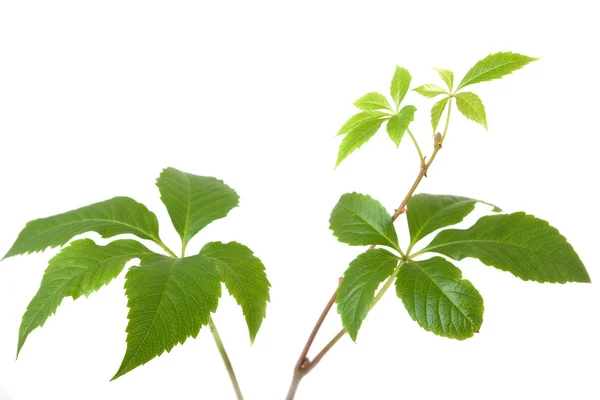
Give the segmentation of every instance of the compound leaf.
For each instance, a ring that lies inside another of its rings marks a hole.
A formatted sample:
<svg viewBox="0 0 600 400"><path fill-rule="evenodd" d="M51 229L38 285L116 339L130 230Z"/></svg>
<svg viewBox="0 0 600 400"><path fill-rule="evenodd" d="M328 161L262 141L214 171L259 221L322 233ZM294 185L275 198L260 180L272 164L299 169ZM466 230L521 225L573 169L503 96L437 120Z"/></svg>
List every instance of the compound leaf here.
<svg viewBox="0 0 600 400"><path fill-rule="evenodd" d="M156 254L135 240L119 240L112 242L105 246L100 246L90 239L82 239L71 243L50 260L38 291L29 304L25 313L20 327L17 354L19 353L29 334L37 327L42 327L47 319L54 314L64 298L69 297L76 299L83 295L88 296L110 282L119 275L127 262L134 258L144 259Z"/></svg>
<svg viewBox="0 0 600 400"><path fill-rule="evenodd" d="M371 92L364 95L354 102L354 105L358 108L364 111L376 110L380 110L384 109L386 110L393 111L386 97L378 92Z"/></svg>
<svg viewBox="0 0 600 400"><path fill-rule="evenodd" d="M404 68L397 66L391 83L390 93L393 99L397 108L404 98L410 86L411 80L412 78L409 72Z"/></svg>
<svg viewBox="0 0 600 400"><path fill-rule="evenodd" d="M539 60L538 59L511 52L500 52L492 54L477 62L467 73L458 86L457 90L469 85L477 83L501 78L519 69L533 61Z"/></svg>
<svg viewBox="0 0 600 400"><path fill-rule="evenodd" d="M426 330L445 337L461 340L467 339L480 329L483 319L484 306L482 297L469 281L462 279L462 272L452 264L441 257L435 257L424 261L410 260L401 267L396 282L396 288L397 294L402 300L411 318Z"/></svg>
<svg viewBox="0 0 600 400"><path fill-rule="evenodd" d="M393 116L388 120L387 127L387 131L389 136L396 145L398 147L404 134L408 129L410 124L414 119L414 115L416 111L415 107L411 105L407 105L400 110L398 114Z"/></svg>
<svg viewBox="0 0 600 400"><path fill-rule="evenodd" d="M266 304L270 299L269 292L270 284L266 276L264 264L253 253L248 247L236 242L225 243L217 242L209 242L201 249L200 255L215 262L221 273L221 278L230 293L242 308L249 331L251 341L253 342L266 314Z"/></svg>
<svg viewBox="0 0 600 400"><path fill-rule="evenodd" d="M458 261L466 257L477 258L486 265L507 271L524 280L559 283L572 282L590 282L589 276L582 262L571 246L559 232L545 221L523 212L482 217L471 227L465 230L450 229L440 232L422 252L430 251L442 254Z"/></svg>
<svg viewBox="0 0 600 400"><path fill-rule="evenodd" d="M488 129L487 124L485 108L482 102L479 97L475 94L471 92L464 92L456 94L456 102L458 110L467 118L476 122L483 126L486 130Z"/></svg>
<svg viewBox="0 0 600 400"><path fill-rule="evenodd" d="M391 275L399 261L397 256L384 249L372 249L363 253L350 263L349 268L345 271L343 279L338 289L338 294L336 298L338 312L341 316L343 325L346 330L355 342L357 334L362 322L366 317L374 298L375 291L380 284Z"/></svg>
<svg viewBox="0 0 600 400"><path fill-rule="evenodd" d="M127 349L121 365L113 380L160 355L165 351L169 352L177 343L183 344L188 337L196 337L201 327L210 321L210 313L216 310L221 291L220 273L214 262L201 256L197 255L179 259L162 256L155 256L138 266L132 267L127 274L125 287L129 308L127 332Z"/></svg>
<svg viewBox="0 0 600 400"><path fill-rule="evenodd" d="M16 255L41 251L49 247L61 246L77 235L92 231L99 233L102 237L106 238L121 234L134 234L141 238L159 242L158 223L156 216L143 205L128 197L116 197L105 201L93 204L61 214L45 218L30 221L20 233L17 239L4 258Z"/></svg>

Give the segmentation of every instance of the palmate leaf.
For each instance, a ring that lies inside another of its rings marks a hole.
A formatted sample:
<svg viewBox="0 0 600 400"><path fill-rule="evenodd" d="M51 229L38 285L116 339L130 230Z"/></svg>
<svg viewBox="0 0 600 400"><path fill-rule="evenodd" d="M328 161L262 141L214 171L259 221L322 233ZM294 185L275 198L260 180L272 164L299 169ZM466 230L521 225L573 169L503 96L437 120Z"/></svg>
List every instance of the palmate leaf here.
<svg viewBox="0 0 600 400"><path fill-rule="evenodd" d="M351 245L383 245L398 249L398 240L391 216L380 203L369 196L357 193L347 193L342 196L332 211L330 218L330 228L339 241Z"/></svg>
<svg viewBox="0 0 600 400"><path fill-rule="evenodd" d="M379 129L384 120L385 119L377 119L364 122L357 126L352 130L348 132L342 141L339 148L338 155L336 163L336 167L353 152L369 140Z"/></svg>
<svg viewBox="0 0 600 400"><path fill-rule="evenodd" d="M477 62L466 74L458 86L457 90L469 85L477 83L501 78L519 69L533 61L539 60L538 59L511 52L500 52L492 54Z"/></svg>
<svg viewBox="0 0 600 400"><path fill-rule="evenodd" d="M464 197L447 195L418 194L411 197L408 203L406 212L411 242L412 246L427 235L441 228L459 223L469 214L474 210L475 205L479 200ZM497 207L492 205L493 211L498 212L502 211ZM482 202L482 203L490 205L489 203Z"/></svg>
<svg viewBox="0 0 600 400"><path fill-rule="evenodd" d="M161 199L165 205L175 228L181 237L183 250L192 237L211 222L224 217L239 203L239 197L234 190L216 178L195 175L183 172L173 168L167 168L162 171L156 183L161 194Z"/></svg>
<svg viewBox="0 0 600 400"><path fill-rule="evenodd" d="M371 92L364 95L354 102L354 105L358 108L364 111L375 110L386 110L393 111L387 99L384 95L377 92Z"/></svg>
<svg viewBox="0 0 600 400"><path fill-rule="evenodd" d="M156 254L135 240L119 240L112 242L105 246L99 246L89 239L85 239L72 242L69 246L64 248L54 257L50 260L38 291L29 304L22 320L20 328L17 354L19 353L28 336L35 328L43 326L48 317L52 316L65 297L76 299L82 296L87 296L109 283L120 274L126 263L135 257L144 260Z"/></svg>
<svg viewBox="0 0 600 400"><path fill-rule="evenodd" d="M434 132L436 132L439 121L443 113L450 98L446 97L434 104L431 110L431 121L432 127Z"/></svg>
<svg viewBox="0 0 600 400"><path fill-rule="evenodd" d="M378 120L384 120L391 117L390 115L383 112L377 111L363 111L356 114L347 121L342 127L336 135L343 135L348 133L352 131L364 123L373 121Z"/></svg>
<svg viewBox="0 0 600 400"><path fill-rule="evenodd" d="M485 264L509 272L524 280L559 283L572 282L590 282L589 276L582 262L571 246L559 232L545 221L521 212L482 217L470 228L463 230L451 229L440 232L422 252L436 252L457 260L469 257L477 258Z"/></svg>
<svg viewBox="0 0 600 400"><path fill-rule="evenodd" d="M439 86L434 84L426 84L413 89L413 90L425 97L428 98L432 98L437 96L441 94L444 94L449 95L449 93L445 90Z"/></svg>
<svg viewBox="0 0 600 400"><path fill-rule="evenodd" d="M404 68L397 66L391 83L390 92L393 99L397 108L398 108L405 96L410 86L411 80L412 78L409 72Z"/></svg>
<svg viewBox="0 0 600 400"><path fill-rule="evenodd" d="M453 88L454 79L454 75L452 71L445 69L440 69L436 68L436 70L441 78L447 85L449 91L452 92Z"/></svg>
<svg viewBox="0 0 600 400"><path fill-rule="evenodd" d="M487 124L485 108L482 102L479 97L475 94L471 92L464 92L456 94L456 102L458 110L467 118L476 122L483 126L486 130L488 129Z"/></svg>
<svg viewBox="0 0 600 400"><path fill-rule="evenodd" d="M133 234L141 238L159 242L158 222L156 216L143 205L128 197L116 197L111 199L57 215L32 221L26 224L25 228L21 231L17 239L4 258L16 255L41 251L49 247L61 246L77 235L92 231L99 233L104 239L121 234Z"/></svg>
<svg viewBox="0 0 600 400"><path fill-rule="evenodd" d="M336 299L338 312L341 316L343 325L350 336L355 341L362 322L366 317L374 297L375 292L380 283L391 276L399 261L397 256L384 249L372 249L363 253L350 263L349 268L345 271L343 279L338 289L338 293Z"/></svg>
<svg viewBox="0 0 600 400"><path fill-rule="evenodd" d="M185 342L188 337L196 337L201 327L209 323L210 313L216 310L221 291L220 273L214 262L198 255L179 259L157 255L130 269L126 276L125 286L129 310L127 332L127 350L121 365L113 380L156 357L165 351L169 352L176 344Z"/></svg>
<svg viewBox="0 0 600 400"><path fill-rule="evenodd" d="M226 243L216 242L209 242L201 250L199 255L215 262L221 273L221 278L228 290L242 308L249 331L251 342L253 342L266 314L266 304L270 299L269 292L270 284L266 276L264 266L248 247L235 242Z"/></svg>
<svg viewBox="0 0 600 400"><path fill-rule="evenodd" d="M400 110L397 115L392 116L388 121L387 126L387 130L388 134L391 139L396 145L398 147L404 134L408 129L411 122L413 122L416 109L413 105L407 105Z"/></svg>
<svg viewBox="0 0 600 400"><path fill-rule="evenodd" d="M423 261L410 260L401 267L396 280L396 293L402 300L410 316L424 329L441 336L461 340L471 337L482 325L484 308L482 297L469 281L462 279L462 272L452 264L441 257L436 257Z"/></svg>

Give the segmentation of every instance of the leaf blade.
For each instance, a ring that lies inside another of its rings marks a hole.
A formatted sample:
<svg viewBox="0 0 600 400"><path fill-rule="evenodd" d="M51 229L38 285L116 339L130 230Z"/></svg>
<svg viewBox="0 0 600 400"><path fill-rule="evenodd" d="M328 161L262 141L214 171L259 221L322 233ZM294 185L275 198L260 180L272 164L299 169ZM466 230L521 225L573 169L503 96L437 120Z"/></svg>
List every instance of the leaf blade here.
<svg viewBox="0 0 600 400"><path fill-rule="evenodd" d="M390 90L391 96L394 101L397 108L398 108L405 96L408 91L412 79L411 75L407 69L397 66L391 83Z"/></svg>
<svg viewBox="0 0 600 400"><path fill-rule="evenodd" d="M336 163L336 167L351 154L358 149L376 134L384 120L372 120L364 123L358 126L353 130L347 133L340 145L338 153L338 157Z"/></svg>
<svg viewBox="0 0 600 400"><path fill-rule="evenodd" d="M409 105L402 108L399 113L390 118L388 121L386 129L390 138L396 145L398 147L406 131L408 130L410 123L414 121L414 115L416 111L416 107Z"/></svg>
<svg viewBox="0 0 600 400"><path fill-rule="evenodd" d="M383 94L376 92L369 92L361 97L353 103L356 107L363 111L382 110L388 110L393 112L392 108L387 99Z"/></svg>
<svg viewBox="0 0 600 400"><path fill-rule="evenodd" d="M486 117L486 113L485 108L480 98L475 94L471 92L464 92L458 93L455 97L458 110L463 114L466 118L476 122L481 125L487 130L488 129Z"/></svg>
<svg viewBox="0 0 600 400"><path fill-rule="evenodd" d="M446 97L433 105L431 111L431 121L432 127L434 132L436 132L439 121L443 113L450 98Z"/></svg>
<svg viewBox="0 0 600 400"><path fill-rule="evenodd" d="M452 71L447 69L443 69L435 68L435 69L438 73L441 79L446 83L448 88L451 93L453 89L454 78L454 75Z"/></svg>
<svg viewBox="0 0 600 400"><path fill-rule="evenodd" d="M336 136L343 135L353 130L359 126L363 123L381 119L389 118L389 114L383 112L377 111L363 111L356 114L347 121L338 132Z"/></svg>
<svg viewBox="0 0 600 400"><path fill-rule="evenodd" d="M441 94L444 94L449 95L449 93L445 90L439 86L434 84L425 84L413 89L416 92L427 98L432 98L437 96Z"/></svg>
<svg viewBox="0 0 600 400"><path fill-rule="evenodd" d="M457 88L458 91L463 87L477 83L499 79L520 69L531 62L538 60L540 58L534 58L511 52L499 52L490 55L479 61L468 71L461 81Z"/></svg>

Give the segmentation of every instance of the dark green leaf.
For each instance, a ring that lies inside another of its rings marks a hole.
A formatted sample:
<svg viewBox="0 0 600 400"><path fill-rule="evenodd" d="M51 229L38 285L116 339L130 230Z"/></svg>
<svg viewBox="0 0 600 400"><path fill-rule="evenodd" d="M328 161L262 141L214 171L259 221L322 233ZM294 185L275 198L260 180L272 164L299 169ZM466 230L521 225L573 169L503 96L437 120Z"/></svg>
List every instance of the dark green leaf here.
<svg viewBox="0 0 600 400"><path fill-rule="evenodd" d="M176 344L185 342L188 337L196 337L202 325L208 324L211 312L216 310L221 291L220 273L214 262L201 256L194 256L178 259L161 256L156 256L137 267L132 267L127 274L125 286L129 310L127 332L127 350L121 365L113 380L141 365L162 354L165 350L169 352Z"/></svg>
<svg viewBox="0 0 600 400"><path fill-rule="evenodd" d="M432 98L441 94L445 94L448 95L447 91L437 85L433 84L426 84L413 89L413 90L425 97L430 98Z"/></svg>
<svg viewBox="0 0 600 400"><path fill-rule="evenodd" d="M389 136L396 145L398 147L403 136L409 127L410 123L413 122L416 109L413 105L407 105L400 110L398 114L390 118L387 124L387 131Z"/></svg>
<svg viewBox="0 0 600 400"><path fill-rule="evenodd" d="M384 249L371 249L360 255L354 260L350 264L349 268L345 271L343 279L338 289L338 294L336 300L338 304L337 310L341 316L343 325L350 336L355 341L360 327L367 314L374 299L374 295L377 288L384 280L391 276L395 268L399 261L398 257Z"/></svg>
<svg viewBox="0 0 600 400"><path fill-rule="evenodd" d="M436 252L458 260L468 257L477 258L486 265L492 266L511 273L524 280L532 280L540 282L554 282L563 283L571 281L580 282L589 282L590 278L583 264L571 246L559 232L545 221L521 212L511 214L481 217L472 227L465 230L450 229L440 232L422 252Z"/></svg>
<svg viewBox="0 0 600 400"><path fill-rule="evenodd" d="M384 109L386 110L393 111L386 97L378 92L370 92L360 98L353 103L358 108L364 111L376 110L380 110Z"/></svg>
<svg viewBox="0 0 600 400"><path fill-rule="evenodd" d="M424 261L409 261L401 267L396 282L397 295L401 298L410 316L423 328L438 335L459 340L463 340L473 336L480 328L483 321L483 300L479 293L468 280L463 280L461 271L452 264L441 257L435 257Z"/></svg>
<svg viewBox="0 0 600 400"><path fill-rule="evenodd" d="M47 218L38 219L27 223L15 242L4 258L16 255L41 251L49 247L55 247L63 245L75 236L84 233L92 231L99 233L103 238L112 237L121 234L134 234L141 238L159 242L158 223L156 216L143 205L128 197L116 197L111 199Z"/></svg>
<svg viewBox="0 0 600 400"><path fill-rule="evenodd" d="M234 208L238 205L239 197L235 191L220 180L214 178L194 175L171 168L165 168L157 180L157 185L161 194L161 198L167 209L176 230L179 234L184 248L192 237L211 222L224 217Z"/></svg>
<svg viewBox="0 0 600 400"><path fill-rule="evenodd" d="M341 142L336 163L336 167L353 152L369 140L379 129L384 119L378 119L365 122L357 126L351 131L348 132Z"/></svg>
<svg viewBox="0 0 600 400"><path fill-rule="evenodd" d="M447 85L450 92L452 92L453 89L454 75L452 71L445 69L440 69L436 68L436 70L441 78Z"/></svg>
<svg viewBox="0 0 600 400"><path fill-rule="evenodd" d="M215 261L221 273L221 278L230 293L241 307L243 311L249 331L252 343L266 315L266 303L270 300L269 293L270 284L266 276L264 266L259 258L257 258L249 248L236 242L225 243L217 242L209 242L200 250L200 255L208 259Z"/></svg>
<svg viewBox="0 0 600 400"><path fill-rule="evenodd" d="M436 132L439 121L449 100L449 97L447 97L443 99L434 104L431 110L431 120L433 131Z"/></svg>
<svg viewBox="0 0 600 400"><path fill-rule="evenodd" d="M441 228L461 222L474 208L478 200L464 197L447 195L418 194L411 197L408 203L406 212L411 241L411 246L427 235ZM495 212L501 211L498 207L492 206ZM485 204L490 203L481 202Z"/></svg>
<svg viewBox="0 0 600 400"><path fill-rule="evenodd" d="M398 108L404 98L410 86L411 80L412 78L409 72L405 69L397 66L392 80L390 89L392 98Z"/></svg>
<svg viewBox="0 0 600 400"><path fill-rule="evenodd" d="M488 129L487 125L485 108L479 97L475 94L471 92L463 92L456 95L456 102L458 110L467 118L476 122L482 125L486 130Z"/></svg>
<svg viewBox="0 0 600 400"><path fill-rule="evenodd" d="M141 244L134 240L119 240L112 242L105 246L97 246L90 238L71 242L69 246L64 248L54 257L50 260L38 291L28 306L21 323L19 334L19 340L17 354L19 353L28 336L35 328L43 326L46 320L54 313L65 297L76 299L83 295L88 296L110 282L119 275L126 263L133 258L139 258L143 260L155 254Z"/></svg>
<svg viewBox="0 0 600 400"><path fill-rule="evenodd" d="M398 249L398 240L391 216L379 202L367 195L355 193L348 193L341 196L339 201L332 211L330 219L330 228L339 241L351 245L383 245Z"/></svg>
<svg viewBox="0 0 600 400"><path fill-rule="evenodd" d="M352 117L344 124L340 130L337 135L343 135L348 133L352 131L364 123L379 120L384 120L390 117L390 115L383 112L377 111L364 111L356 114Z"/></svg>
<svg viewBox="0 0 600 400"><path fill-rule="evenodd" d="M501 52L492 54L477 62L467 73L458 86L457 90L469 85L477 83L501 78L519 69L533 61L538 60L538 58L534 58L511 52Z"/></svg>

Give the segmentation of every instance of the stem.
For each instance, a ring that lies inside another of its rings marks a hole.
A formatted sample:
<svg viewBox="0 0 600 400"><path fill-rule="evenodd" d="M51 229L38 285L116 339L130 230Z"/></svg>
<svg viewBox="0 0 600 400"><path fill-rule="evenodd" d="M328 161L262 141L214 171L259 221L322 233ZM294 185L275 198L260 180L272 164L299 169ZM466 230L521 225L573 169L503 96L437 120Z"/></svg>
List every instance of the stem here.
<svg viewBox="0 0 600 400"><path fill-rule="evenodd" d="M334 337L317 355L312 361L308 359L307 354L322 323L335 301L337 294L337 288L336 291L327 305L321 314L299 358L294 371L294 375L286 400L293 400L301 379L315 367L327 353L346 333L345 328L338 332ZM412 138L421 159L421 167L418 174L408 192L395 212L392 216L392 221L394 221L406 211L406 206L410 199L413 195L423 178L427 176L427 172L433 161L436 157L446 137L448 130L452 105L452 97L449 98L448 105L448 110L444 130L441 138L434 143L434 149L427 163L412 133L408 131L411 138ZM375 306L391 285L399 272L400 268L405 262L407 257L402 254L403 260L399 263L394 272L374 298L370 308L371 309ZM406 254L410 255L411 245ZM372 249L376 246L372 245L368 249Z"/></svg>
<svg viewBox="0 0 600 400"><path fill-rule="evenodd" d="M232 365L230 360L228 356L213 320L210 317L209 322L209 326L214 339L229 375L233 386L235 390L237 399L239 400L243 400L243 396Z"/></svg>

